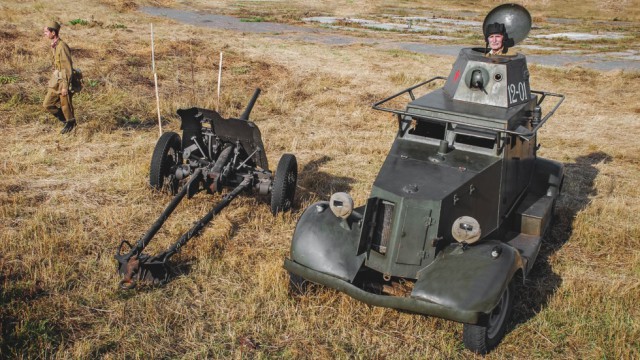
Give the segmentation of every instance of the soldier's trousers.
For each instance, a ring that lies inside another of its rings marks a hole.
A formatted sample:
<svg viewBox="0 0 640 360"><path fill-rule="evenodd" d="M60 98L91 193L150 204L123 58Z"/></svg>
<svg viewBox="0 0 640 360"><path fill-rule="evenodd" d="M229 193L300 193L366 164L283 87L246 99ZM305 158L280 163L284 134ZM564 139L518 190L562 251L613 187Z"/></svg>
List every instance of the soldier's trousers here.
<svg viewBox="0 0 640 360"><path fill-rule="evenodd" d="M56 89L48 88L43 104L43 107L49 112L58 118L59 120L64 121L75 120L74 111L72 103L72 94L70 93L66 96L61 96Z"/></svg>

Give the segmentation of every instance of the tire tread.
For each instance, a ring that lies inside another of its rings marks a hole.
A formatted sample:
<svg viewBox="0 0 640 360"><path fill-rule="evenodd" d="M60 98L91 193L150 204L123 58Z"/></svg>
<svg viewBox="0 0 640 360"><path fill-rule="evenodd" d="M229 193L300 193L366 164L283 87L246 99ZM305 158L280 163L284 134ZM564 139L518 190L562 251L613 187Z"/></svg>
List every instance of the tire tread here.
<svg viewBox="0 0 640 360"><path fill-rule="evenodd" d="M273 216L280 212L288 211L292 206L295 195L295 190L297 179L297 162L296 157L292 154L284 154L279 161L271 193L271 209ZM290 171L294 174L296 181L292 184L293 188L287 188L287 178Z"/></svg>
<svg viewBox="0 0 640 360"><path fill-rule="evenodd" d="M170 148L174 148L178 152L181 146L180 137L176 132L165 132L159 139L154 149L151 160L150 167L149 183L152 188L159 191L163 189L165 173L167 171L166 166L166 156Z"/></svg>

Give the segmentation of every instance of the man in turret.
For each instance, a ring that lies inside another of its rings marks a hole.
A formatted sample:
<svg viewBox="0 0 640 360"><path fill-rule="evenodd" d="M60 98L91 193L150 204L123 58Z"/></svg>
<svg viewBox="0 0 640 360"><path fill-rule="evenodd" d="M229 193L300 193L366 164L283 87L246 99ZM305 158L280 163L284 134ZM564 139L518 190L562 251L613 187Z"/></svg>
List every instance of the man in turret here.
<svg viewBox="0 0 640 360"><path fill-rule="evenodd" d="M73 65L69 46L59 37L60 24L54 21L44 26L44 35L51 43L53 58L53 72L47 86L47 92L43 104L44 108L59 120L65 124L61 132L63 134L68 133L75 128L76 124L72 102L72 94L70 90L71 80L73 73Z"/></svg>
<svg viewBox="0 0 640 360"><path fill-rule="evenodd" d="M489 51L485 55L489 57L494 56L500 56L509 55L509 47L512 46L509 38L505 28L505 25L501 23L496 22L490 24L486 27L485 36L487 47Z"/></svg>

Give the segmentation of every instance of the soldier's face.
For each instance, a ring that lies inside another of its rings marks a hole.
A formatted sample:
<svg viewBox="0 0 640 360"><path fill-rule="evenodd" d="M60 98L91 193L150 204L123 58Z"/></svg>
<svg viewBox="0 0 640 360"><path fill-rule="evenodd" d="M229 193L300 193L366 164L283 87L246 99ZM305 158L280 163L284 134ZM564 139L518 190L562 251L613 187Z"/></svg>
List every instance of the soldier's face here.
<svg viewBox="0 0 640 360"><path fill-rule="evenodd" d="M51 40L55 37L55 33L50 31L45 25L43 32L44 37L50 40Z"/></svg>
<svg viewBox="0 0 640 360"><path fill-rule="evenodd" d="M501 34L490 34L488 38L490 48L493 50L500 50L503 46L503 35Z"/></svg>

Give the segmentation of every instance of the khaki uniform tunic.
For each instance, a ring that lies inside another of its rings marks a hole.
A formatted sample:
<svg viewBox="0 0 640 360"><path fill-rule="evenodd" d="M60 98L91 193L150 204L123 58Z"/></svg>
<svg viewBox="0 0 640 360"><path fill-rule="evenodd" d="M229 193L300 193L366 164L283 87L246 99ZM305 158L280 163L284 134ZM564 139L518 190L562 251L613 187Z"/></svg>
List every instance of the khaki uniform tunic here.
<svg viewBox="0 0 640 360"><path fill-rule="evenodd" d="M503 56L512 56L514 55L510 52L510 48L507 48L507 51L503 53L500 49L498 53L492 53L492 51L487 52L485 55L486 57Z"/></svg>
<svg viewBox="0 0 640 360"><path fill-rule="evenodd" d="M43 104L44 108L62 121L60 110L66 121L75 120L74 112L72 102L72 93L69 91L73 66L70 48L62 39L58 39L57 43L53 49L53 63L54 71L48 83L47 92ZM68 90L68 96L61 96L60 92L63 88Z"/></svg>

